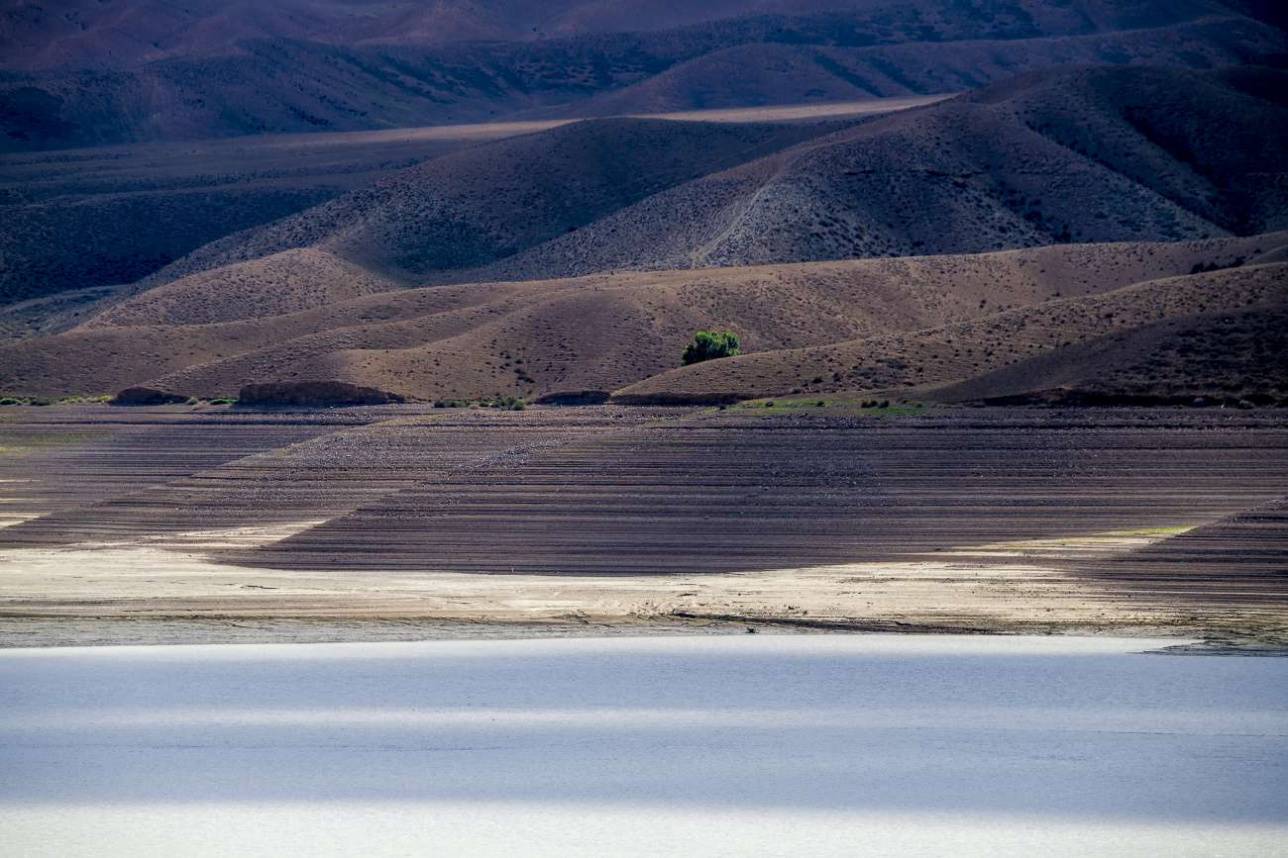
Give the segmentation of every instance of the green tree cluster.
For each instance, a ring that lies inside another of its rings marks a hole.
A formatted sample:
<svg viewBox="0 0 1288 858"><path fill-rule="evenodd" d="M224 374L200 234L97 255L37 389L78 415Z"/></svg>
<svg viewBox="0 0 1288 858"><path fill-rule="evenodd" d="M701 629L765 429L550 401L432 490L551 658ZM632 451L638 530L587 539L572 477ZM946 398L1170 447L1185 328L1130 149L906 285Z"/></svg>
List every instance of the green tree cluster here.
<svg viewBox="0 0 1288 858"><path fill-rule="evenodd" d="M740 341L738 335L730 331L712 331L700 330L694 335L694 339L686 348L682 356L683 366L714 359L736 356L740 353Z"/></svg>

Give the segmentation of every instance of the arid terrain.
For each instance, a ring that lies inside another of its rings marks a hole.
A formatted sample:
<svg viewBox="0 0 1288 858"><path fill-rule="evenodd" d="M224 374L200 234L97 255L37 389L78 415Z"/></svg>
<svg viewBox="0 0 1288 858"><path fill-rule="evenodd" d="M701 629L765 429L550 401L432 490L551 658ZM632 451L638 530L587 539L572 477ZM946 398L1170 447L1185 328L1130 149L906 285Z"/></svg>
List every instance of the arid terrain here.
<svg viewBox="0 0 1288 858"><path fill-rule="evenodd" d="M953 401L1091 394L1170 403L1196 398L1275 405L1286 398L1280 343L1285 298L1285 216L1283 71L1245 68L1204 72L1142 68L1096 68L1037 73L932 104L890 103L878 110L745 112L711 121L630 118L578 122L484 142L528 127L347 139L298 137L250 148L263 163L218 193L278 194L272 158L296 159L306 188L355 168L358 187L311 208L216 239L169 263L150 257L147 241L120 240L118 263L146 276L115 285L75 230L60 230L67 243L36 241L51 224L14 220L16 297L35 296L0 309L12 341L0 347L0 393L21 397L103 396L137 384L204 399L235 396L244 384L337 379L420 400L547 396L592 390L632 403L719 401L797 394L872 393ZM679 369L678 356L696 329L732 329L745 344L740 358ZM418 145L454 148L372 182L373 153L408 158ZM111 218L108 200L94 197L67 208L91 212L83 227L111 241L97 224L138 232L130 217ZM217 218L188 225L222 232L230 207L216 199ZM154 162L125 150L126 175L137 175ZM165 216L152 202L138 209L139 218ZM173 204L193 192L162 194Z"/></svg>
<svg viewBox="0 0 1288 858"><path fill-rule="evenodd" d="M55 858L230 856L974 855L1058 858L1288 854L1288 6L1264 0L0 0L0 853Z"/></svg>
<svg viewBox="0 0 1288 858"><path fill-rule="evenodd" d="M1107 3L1090 0L993 0L947 4L933 0L734 0L696 4L651 0L592 2L581 0L454 0L432 4L359 0L285 0L265 9L244 0L208 0L176 6L156 0L31 2L8 0L0 17L0 121L0 149L22 150L304 131L340 131L482 121L536 114L596 116L848 100L961 91L1030 70L1076 64L1148 64L1202 69L1257 62L1285 51L1281 13L1274 4L1236 0L1155 0Z"/></svg>
<svg viewBox="0 0 1288 858"><path fill-rule="evenodd" d="M6 638L98 635L96 622L204 623L205 634L235 634L227 616L289 626L295 636L402 635L495 622L510 628L736 628L753 621L812 628L1001 630L1148 629L1282 640L1288 327L1288 47L1282 14L1263 2L739 0L696 6L656 2L289 2L256 11L237 1L62 3L10 3L0 21L4 149L0 162L0 433ZM681 359L700 330L737 344L717 361Z"/></svg>
<svg viewBox="0 0 1288 858"><path fill-rule="evenodd" d="M544 131L572 120L548 119L328 133L265 135L175 143L162 142L0 155L0 257L0 305L0 324L7 335L21 336L41 332L43 326L73 323L57 312L71 306L76 313L214 240L303 210L455 149L499 139ZM944 96L875 98L827 104L695 111L657 116L672 120L735 123L845 120L930 103Z"/></svg>
<svg viewBox="0 0 1288 858"><path fill-rule="evenodd" d="M138 384L203 398L233 397L245 383L293 379L337 379L423 399L476 399L496 395L539 396L587 390L613 393L623 402L724 401L770 396L891 391L900 397L975 400L1064 387L1150 397L1179 397L1282 402L1288 391L1279 356L1288 264L1278 261L1284 233L1252 237L1166 244L1079 245L1022 252L643 273L615 273L560 280L403 288L402 283L318 249L291 250L178 279L102 307L98 314L64 333L0 346L0 388L17 395L98 396ZM732 359L680 368L678 358L692 331L714 324L738 331L747 353Z"/></svg>
<svg viewBox="0 0 1288 858"><path fill-rule="evenodd" d="M1288 437L1279 412L1202 409L871 408L799 404L724 409L538 408L522 412L394 407L331 411L256 411L215 406L136 410L90 407L6 408L0 430L4 448L1 628L8 644L63 634L66 640L178 634L200 639L261 622L264 636L409 637L493 622L499 629L692 628L768 624L810 629L1026 631L1109 630L1283 641L1287 637Z"/></svg>
<svg viewBox="0 0 1288 858"><path fill-rule="evenodd" d="M216 856L766 855L1143 856L1288 855L1288 4L1264 0L0 0L0 773L0 853L57 858Z"/></svg>

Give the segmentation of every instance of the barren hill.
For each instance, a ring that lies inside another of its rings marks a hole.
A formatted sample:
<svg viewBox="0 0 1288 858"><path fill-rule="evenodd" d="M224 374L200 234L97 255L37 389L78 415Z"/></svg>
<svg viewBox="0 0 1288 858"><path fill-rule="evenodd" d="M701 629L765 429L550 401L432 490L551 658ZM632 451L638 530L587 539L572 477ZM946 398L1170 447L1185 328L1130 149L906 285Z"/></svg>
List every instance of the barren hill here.
<svg viewBox="0 0 1288 858"><path fill-rule="evenodd" d="M1259 298L1243 308L1208 310L1165 317L1138 327L1120 330L1040 355L973 379L930 392L931 398L943 401L974 401L1030 403L1147 404L1184 403L1199 397L1222 403L1235 400L1263 405L1288 400L1288 371L1284 368L1283 356L1288 350L1288 303L1281 291L1279 298L1264 302ZM1283 280L1288 271L1281 267L1266 274Z"/></svg>
<svg viewBox="0 0 1288 858"><path fill-rule="evenodd" d="M959 381L1059 346L1175 316L1279 306L1284 292L1284 265L1247 263L1288 242L1282 235L1173 244L1081 245L994 254L594 276L570 280L423 287L361 295L321 291L297 270L337 274L336 289L380 289L380 280L316 251L298 251L234 268L238 281L200 274L136 296L87 324L63 334L0 347L0 391L41 394L104 393L141 382L191 395L227 395L250 382L323 378L368 385L419 398L476 398L500 393L527 396L592 388L644 395L778 394L794 390L865 390L902 384ZM741 333L749 355L675 371L679 354L695 328L725 326Z"/></svg>
<svg viewBox="0 0 1288 858"><path fill-rule="evenodd" d="M12 153L0 156L0 304L42 297L67 290L94 289L132 282L218 238L308 208L445 152L515 131L503 126L430 133L271 136L191 143L153 144L54 152Z"/></svg>
<svg viewBox="0 0 1288 858"><path fill-rule="evenodd" d="M378 186L206 248L162 273L168 278L294 247L316 245L360 264L441 283L579 276L603 271L692 268L881 256L975 252L1064 242L1159 241L1254 233L1288 227L1288 184L1281 178L1288 159L1288 108L1275 93L1288 89L1288 72L1253 68L1201 73L1173 69L1099 67L1030 74L948 101L863 121L825 136L825 126L729 129L627 120L587 122L438 159Z"/></svg>
<svg viewBox="0 0 1288 858"><path fill-rule="evenodd" d="M673 370L620 390L623 401L729 398L743 399L769 395L911 390L950 400L980 400L1067 387L1089 392L1147 397L1266 397L1275 403L1288 396L1288 377L1275 345L1284 339L1275 333L1288 313L1288 266L1277 262L1152 280L1096 294L1047 301L937 328L875 336L810 348L754 354Z"/></svg>
<svg viewBox="0 0 1288 858"><path fill-rule="evenodd" d="M1206 68L1237 65L1282 51L1283 34L1254 21L1224 17L1202 19L1171 26L1037 38L904 43L895 45L846 47L826 44L755 43L718 50L677 64L638 83L566 105L531 112L537 116L604 116L774 104L821 102L922 93L944 93L970 90L1023 73L1052 67L1111 63Z"/></svg>
<svg viewBox="0 0 1288 858"><path fill-rule="evenodd" d="M0 21L0 46L9 72L0 81L0 148L26 149L283 132L360 129L476 121L591 101L590 112L633 112L652 103L671 109L712 104L754 105L866 92L896 94L956 91L1029 69L1071 62L1154 63L1197 67L1253 61L1288 51L1285 34L1237 1L1199 0L1104 3L1094 0L976 0L952 4L927 0L734 0L697 4L636 0L629 3L456 0L431 4L295 0L282 4L203 2L178 6L142 0L105 4L66 0L54 8L20 1ZM778 56L775 75L746 75L735 85L725 76L739 48L751 62ZM618 101L594 97L635 88Z"/></svg>
<svg viewBox="0 0 1288 858"><path fill-rule="evenodd" d="M161 273L164 278L303 246L317 246L370 267L424 277L432 273L477 267L572 232L657 192L747 161L837 128L837 124L813 123L787 125L694 123L660 120L616 119L573 124L461 151L429 161L376 184L265 227L212 244Z"/></svg>
<svg viewBox="0 0 1288 858"><path fill-rule="evenodd" d="M393 291L408 284L389 277L379 275L320 250L309 248L294 250L185 277L146 292L138 298L108 308L87 322L86 327L157 325L198 325L277 316L337 304L367 295Z"/></svg>
<svg viewBox="0 0 1288 858"><path fill-rule="evenodd" d="M156 0L104 3L99 0L57 0L38 3L11 0L0 20L0 42L8 48L2 64L9 69L78 68L129 68L160 59L215 56L236 52L237 43L257 39L312 41L330 45L401 44L438 45L483 41L531 41L551 37L664 30L716 20L779 12L853 11L891 5L871 0L710 0L701 4L646 0L444 0L432 3L403 0L278 0L270 5L239 0L198 0L177 4ZM1217 4L1190 4L1191 9L1226 11Z"/></svg>
<svg viewBox="0 0 1288 858"><path fill-rule="evenodd" d="M655 196L577 233L558 239L468 277L532 276L536 272L565 276L606 269L755 264L862 256L978 251L1067 241L1168 240L1282 228L1288 211L1282 175L1288 160L1288 109L1270 94L1288 87L1284 72L1244 69L1229 73L1196 73L1162 69L1096 68L1029 75L942 103L881 118Z"/></svg>

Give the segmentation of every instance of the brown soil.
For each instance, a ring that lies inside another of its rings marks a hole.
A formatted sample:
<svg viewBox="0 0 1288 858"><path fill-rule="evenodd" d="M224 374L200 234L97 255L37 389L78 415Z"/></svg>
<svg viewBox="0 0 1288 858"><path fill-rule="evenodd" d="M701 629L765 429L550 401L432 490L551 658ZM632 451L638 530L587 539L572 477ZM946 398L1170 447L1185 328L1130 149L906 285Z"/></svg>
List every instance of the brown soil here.
<svg viewBox="0 0 1288 858"><path fill-rule="evenodd" d="M7 527L0 529L0 560L7 581L0 614L10 617L346 617L497 623L642 622L758 619L803 627L984 630L1159 629L1283 637L1288 631L1288 592L1281 507L1288 478L1288 436L1282 415L1270 412L1155 409L1063 410L938 408L908 415L839 405L817 409L643 410L601 406L504 412L396 407L255 413L214 408L110 409L98 407L5 410L0 428Z"/></svg>
<svg viewBox="0 0 1288 858"><path fill-rule="evenodd" d="M242 385L263 380L331 379L425 399L473 399L500 394L529 397L583 390L711 398L953 383L1044 353L1167 318L1231 310L1263 312L1283 302L1281 263L1189 274L1196 266L1227 266L1284 243L1279 235L1168 244L1081 245L982 255L836 262L703 271L614 274L565 280L400 289L344 299L339 294L367 287L347 267L324 255L310 256L302 271L337 273L336 279L296 277L292 263L273 257L237 266L237 278L224 280L197 275L145 292L66 334L0 346L0 393L101 394L140 384L201 397L232 396ZM741 335L746 356L671 371L695 329L729 327ZM1234 368L1225 378L1252 377Z"/></svg>

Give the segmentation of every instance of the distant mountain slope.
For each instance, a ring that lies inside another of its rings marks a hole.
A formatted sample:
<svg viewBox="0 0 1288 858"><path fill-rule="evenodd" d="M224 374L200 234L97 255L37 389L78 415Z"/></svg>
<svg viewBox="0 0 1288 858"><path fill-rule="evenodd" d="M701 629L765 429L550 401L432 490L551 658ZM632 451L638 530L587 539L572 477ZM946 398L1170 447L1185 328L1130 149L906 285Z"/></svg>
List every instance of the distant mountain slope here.
<svg viewBox="0 0 1288 858"><path fill-rule="evenodd" d="M151 290L134 299L106 309L87 323L87 327L161 325L201 325L277 316L338 304L368 295L394 291L406 285L399 280L384 277L316 249L298 249L186 277Z"/></svg>
<svg viewBox="0 0 1288 858"><path fill-rule="evenodd" d="M346 261L412 283L547 279L618 270L684 269L877 256L972 252L1075 241L1170 240L1288 229L1288 135L1287 72L1244 68L1199 73L1173 69L1103 67L1034 73L946 102L862 121L786 125L697 123L624 119L588 121L451 153L304 212L212 243L139 283L134 292L190 275L299 248L315 247Z"/></svg>
<svg viewBox="0 0 1288 858"><path fill-rule="evenodd" d="M296 135L291 138L261 138L18 154L0 155L0 305L74 290L132 283L200 247L230 233L269 222L367 185L386 175L472 142L458 139L338 139L340 135Z"/></svg>
<svg viewBox="0 0 1288 858"><path fill-rule="evenodd" d="M689 123L619 119L587 122L455 152L361 188L394 160L445 151L446 144L374 146L369 153L265 147L273 156L244 176L218 174L242 155L235 140L213 145L172 177L169 162L148 174L148 151L107 159L79 185L42 176L44 155L11 155L5 160L35 159L1 189L10 215L0 229L0 302L33 298L70 288L112 285L141 277L222 233L279 216L357 184L360 189L285 219L213 242L149 278L139 289L199 271L313 245L351 262L416 282L459 282L580 276L602 271L693 268L891 255L973 252L1074 241L1165 240L1268 231L1288 226L1288 98L1288 71L1247 67L1202 72L1144 67L1097 67L1032 73L932 106L869 119L783 125Z"/></svg>
<svg viewBox="0 0 1288 858"><path fill-rule="evenodd" d="M848 47L773 43L741 45L709 53L671 67L636 84L559 107L533 111L538 116L606 116L757 105L834 101L911 94L967 91L1025 72L1065 65L1119 64L1180 66L1201 69L1245 63L1284 50L1284 35L1257 22L1235 18L1207 18L1167 27L1039 38L944 42L918 42L876 47Z"/></svg>
<svg viewBox="0 0 1288 858"><path fill-rule="evenodd" d="M576 231L454 279L479 280L578 275L602 270L704 267L889 255L970 252L1072 241L1169 240L1272 230L1288 226L1288 134L1288 107L1276 93L1288 90L1288 72L1246 69L1202 73L1153 68L1092 68L1035 73L939 104L874 119L768 157L670 189Z"/></svg>
<svg viewBox="0 0 1288 858"><path fill-rule="evenodd" d="M214 243L161 273L168 278L299 247L317 246L366 266L411 277L480 266L573 231L662 190L740 164L841 127L840 123L774 125L671 122L664 120L616 119L566 125L546 132L518 137L438 157L374 185L264 227Z"/></svg>
<svg viewBox="0 0 1288 858"><path fill-rule="evenodd" d="M622 3L588 3L583 0L440 0L428 4L414 0L275 0L270 4L241 0L188 0L182 4L160 0L51 0L28 2L9 0L0 16L0 44L6 45L4 67L26 69L65 67L88 68L126 68L161 59L224 55L239 41L258 39L306 40L335 45L358 45L366 43L409 43L435 45L484 40L529 40L540 35L661 29L759 10L769 4L748 0L684 4L639 0Z"/></svg>
<svg viewBox="0 0 1288 858"><path fill-rule="evenodd" d="M11 72L0 78L0 149L52 148L277 132L359 129L486 120L505 114L547 109L638 86L620 99L590 104L591 113L635 112L651 103L681 106L761 104L863 91L896 94L954 91L1027 69L1069 62L1151 62L1203 67L1288 52L1284 32L1227 3L1205 0L1131 2L1092 0L972 0L948 4L931 0L852 0L686 4L641 0L627 4L506 2L379 3L313 2L240 10L244 3L180 6L135 0L111 8L68 0L76 8L62 17L25 2L7 16ZM752 75L736 85L723 80L738 47L749 60L775 62L780 75ZM100 12L109 17L101 28L89 20ZM529 38L545 32L561 38ZM43 24L25 24L35 14Z"/></svg>
<svg viewBox="0 0 1288 858"><path fill-rule="evenodd" d="M95 69L132 67L160 59L231 54L239 42L258 39L309 41L332 45L395 44L443 45L483 41L524 41L614 33L654 32L714 23L727 34L745 28L728 20L760 16L779 21L824 13L849 23L875 40L905 29L922 37L953 38L963 26L986 26L1007 37L1028 37L1036 34L1165 25L1206 15L1238 13L1264 17L1265 13L1245 3L1210 0L1174 0L1170 2L1052 2L1048 0L981 0L951 4L921 0L707 0L699 4L668 0L437 0L431 4L409 0L278 0L268 5L247 0L190 0L181 4L152 0L9 0L0 7L0 43L5 49L0 68L25 70L62 67Z"/></svg>
<svg viewBox="0 0 1288 858"><path fill-rule="evenodd" d="M583 122L450 154L300 214L215 242L159 272L142 286L310 245L365 267L417 282L462 282L580 276L604 271L693 268L876 256L971 252L1074 241L1169 240L1261 232L1288 227L1288 135L1288 107L1277 94L1288 88L1288 72L1249 68L1201 73L1172 69L1109 67L1034 73L947 102L843 125L728 125L621 119Z"/></svg>
<svg viewBox="0 0 1288 858"><path fill-rule="evenodd" d="M6 50L0 67L27 70L62 67L85 68L129 68L160 59L214 56L230 53L238 42L259 39L311 41L332 45L395 44L441 45L479 41L533 41L541 38L663 30L748 15L848 10L891 5L871 0L705 0L699 4L664 0L436 0L430 4L413 0L275 0L270 4L240 0L187 0L183 4L156 0L40 0L8 0L0 12L0 42ZM1214 7L1219 4L1190 4L1192 8Z"/></svg>

